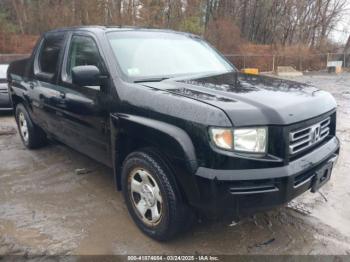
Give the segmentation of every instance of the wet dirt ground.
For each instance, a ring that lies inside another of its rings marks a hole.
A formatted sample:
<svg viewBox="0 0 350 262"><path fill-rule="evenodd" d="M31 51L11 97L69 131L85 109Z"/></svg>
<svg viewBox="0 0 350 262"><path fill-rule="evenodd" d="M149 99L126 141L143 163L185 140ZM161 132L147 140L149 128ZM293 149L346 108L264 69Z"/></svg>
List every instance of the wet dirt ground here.
<svg viewBox="0 0 350 262"><path fill-rule="evenodd" d="M0 254L26 254L30 255L47 254L203 254L350 254L350 133L350 72L339 75L318 75L298 77L293 80L311 83L322 89L330 91L335 97L338 103L338 135L342 143L341 155L330 182L321 189L320 193L312 194L308 192L297 198L288 206L246 218L234 226L224 222L198 222L191 231L167 243L159 243L143 235L133 223L127 212L121 193L114 190L113 179L110 170L86 157L58 143L52 143L48 146L39 150L29 151L24 148L16 131L13 116L6 114L0 115ZM76 170L82 168L89 170L84 174L77 174Z"/></svg>

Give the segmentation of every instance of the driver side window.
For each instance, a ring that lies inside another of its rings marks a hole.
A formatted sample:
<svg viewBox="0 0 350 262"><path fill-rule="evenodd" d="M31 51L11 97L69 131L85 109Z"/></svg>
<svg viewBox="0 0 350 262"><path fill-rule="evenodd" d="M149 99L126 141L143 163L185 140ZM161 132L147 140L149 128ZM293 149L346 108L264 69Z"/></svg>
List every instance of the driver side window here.
<svg viewBox="0 0 350 262"><path fill-rule="evenodd" d="M93 65L97 67L101 72L103 71L102 60L99 53L98 48L95 42L91 37L85 36L76 35L72 37L68 57L66 71L68 78L71 79L72 72L72 68L76 66Z"/></svg>

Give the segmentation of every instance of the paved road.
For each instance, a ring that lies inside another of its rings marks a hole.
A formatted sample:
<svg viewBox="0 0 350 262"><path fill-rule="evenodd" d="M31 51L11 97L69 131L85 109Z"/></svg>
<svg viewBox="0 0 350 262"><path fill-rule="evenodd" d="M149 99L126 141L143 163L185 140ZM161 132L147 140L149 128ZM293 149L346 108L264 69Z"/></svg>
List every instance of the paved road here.
<svg viewBox="0 0 350 262"><path fill-rule="evenodd" d="M15 129L15 122L10 115L0 115L0 254L192 254L196 253L209 254L350 254L350 213L348 204L350 200L349 186L350 178L350 73L339 76L304 76L296 80L312 83L333 93L339 103L338 118L338 133L342 143L342 150L338 165L334 171L332 180L317 194L306 193L294 201L290 206L259 214L245 219L234 225L222 222L198 222L191 231L167 243L159 243L146 237L138 230L129 217L121 193L115 192L111 171L86 157L60 144L52 143L48 146L39 150L29 151L24 148ZM82 168L89 170L87 174L77 175L74 170Z"/></svg>

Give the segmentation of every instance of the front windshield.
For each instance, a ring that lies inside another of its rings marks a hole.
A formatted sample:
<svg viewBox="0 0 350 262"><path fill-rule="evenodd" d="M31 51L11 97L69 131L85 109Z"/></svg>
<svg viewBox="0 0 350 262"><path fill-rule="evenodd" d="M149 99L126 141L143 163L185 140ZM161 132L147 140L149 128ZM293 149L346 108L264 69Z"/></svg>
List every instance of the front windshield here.
<svg viewBox="0 0 350 262"><path fill-rule="evenodd" d="M134 31L128 31L126 32L112 32L108 33L108 38L114 53L122 71L127 76L132 79L140 79L163 78L187 76L201 74L213 74L226 73L234 70L231 65L222 58L217 52L201 39L187 35L177 33L159 32L150 31L146 32Z"/></svg>

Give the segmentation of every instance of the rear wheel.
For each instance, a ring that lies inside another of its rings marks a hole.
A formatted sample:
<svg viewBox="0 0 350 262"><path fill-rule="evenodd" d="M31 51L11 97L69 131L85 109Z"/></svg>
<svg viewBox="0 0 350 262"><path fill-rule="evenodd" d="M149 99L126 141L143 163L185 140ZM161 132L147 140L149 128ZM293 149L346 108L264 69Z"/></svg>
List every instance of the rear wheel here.
<svg viewBox="0 0 350 262"><path fill-rule="evenodd" d="M132 153L124 161L122 173L122 183L124 197L130 214L137 225L145 234L157 240L166 240L171 238L188 226L192 217L192 211L182 200L170 169L168 165L161 158L154 150L143 150Z"/></svg>
<svg viewBox="0 0 350 262"><path fill-rule="evenodd" d="M37 148L44 145L45 144L47 140L46 138L46 134L38 127L32 122L26 109L23 104L19 104L16 106L15 115L17 124L20 135L23 143L27 148L32 149Z"/></svg>

